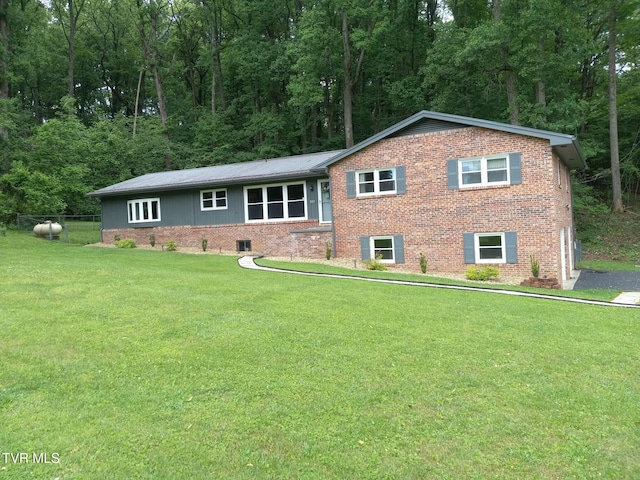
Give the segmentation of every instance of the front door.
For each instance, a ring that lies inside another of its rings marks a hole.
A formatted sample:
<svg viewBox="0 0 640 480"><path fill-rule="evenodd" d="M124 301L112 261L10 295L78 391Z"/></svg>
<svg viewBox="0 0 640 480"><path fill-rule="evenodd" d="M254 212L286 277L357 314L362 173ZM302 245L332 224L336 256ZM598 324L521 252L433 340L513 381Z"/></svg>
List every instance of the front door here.
<svg viewBox="0 0 640 480"><path fill-rule="evenodd" d="M319 209L319 219L320 223L332 223L332 211L330 183L329 179L322 179L318 181Z"/></svg>

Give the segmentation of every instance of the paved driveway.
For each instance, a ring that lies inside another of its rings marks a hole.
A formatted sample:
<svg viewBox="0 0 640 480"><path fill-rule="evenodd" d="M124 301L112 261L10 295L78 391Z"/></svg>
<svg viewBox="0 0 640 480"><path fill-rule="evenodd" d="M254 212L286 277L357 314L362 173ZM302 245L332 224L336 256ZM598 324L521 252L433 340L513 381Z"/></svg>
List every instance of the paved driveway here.
<svg viewBox="0 0 640 480"><path fill-rule="evenodd" d="M586 270L581 270L579 277L574 286L574 290L581 289L607 289L612 290L635 291L640 292L640 271L608 271Z"/></svg>

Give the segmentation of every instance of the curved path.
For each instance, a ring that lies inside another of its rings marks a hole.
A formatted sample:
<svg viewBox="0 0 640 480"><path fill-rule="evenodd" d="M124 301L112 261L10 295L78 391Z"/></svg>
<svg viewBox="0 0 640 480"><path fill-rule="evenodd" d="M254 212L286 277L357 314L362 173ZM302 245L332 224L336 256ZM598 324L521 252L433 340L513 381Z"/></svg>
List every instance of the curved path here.
<svg viewBox="0 0 640 480"><path fill-rule="evenodd" d="M239 265L243 268L282 273L310 276L347 279L392 284L436 288L454 290L473 291L542 299L601 306L631 308L640 308L640 305L636 304L623 303L614 301L612 302L579 299L575 298L522 292L507 290L494 289L483 287L473 287L465 286L445 285L422 282L417 282L398 280L389 280L334 274L329 274L305 272L261 266L255 263L256 256L244 256L238 259Z"/></svg>

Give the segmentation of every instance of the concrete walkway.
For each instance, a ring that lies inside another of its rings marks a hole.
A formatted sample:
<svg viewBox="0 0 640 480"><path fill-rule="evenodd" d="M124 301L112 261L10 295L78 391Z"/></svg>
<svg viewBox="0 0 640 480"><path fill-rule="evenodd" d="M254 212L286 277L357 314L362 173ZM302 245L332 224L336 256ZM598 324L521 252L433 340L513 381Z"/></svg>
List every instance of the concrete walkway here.
<svg viewBox="0 0 640 480"><path fill-rule="evenodd" d="M398 280L388 280L344 275L332 274L313 273L259 266L255 262L255 256L245 256L238 259L239 265L243 268L255 270L274 272L308 276L313 276L344 279L401 285L436 288L453 290L472 291L533 298L567 302L601 306L613 307L636 308L640 309L640 305L615 300L611 302L588 300L541 294L529 293L507 290L494 289L486 287L474 287L436 284Z"/></svg>

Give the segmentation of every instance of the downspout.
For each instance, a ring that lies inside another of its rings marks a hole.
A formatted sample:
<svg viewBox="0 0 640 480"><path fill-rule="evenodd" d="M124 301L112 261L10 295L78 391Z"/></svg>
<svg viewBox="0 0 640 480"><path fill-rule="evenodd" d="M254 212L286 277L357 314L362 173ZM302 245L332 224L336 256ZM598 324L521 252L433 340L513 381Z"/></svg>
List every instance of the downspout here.
<svg viewBox="0 0 640 480"><path fill-rule="evenodd" d="M331 198L331 219L332 217L331 223L332 245L332 258L337 258L336 245L335 219L334 210L333 192L332 179L331 175L329 173L329 168L325 166L325 171L326 175L329 180L329 186Z"/></svg>

